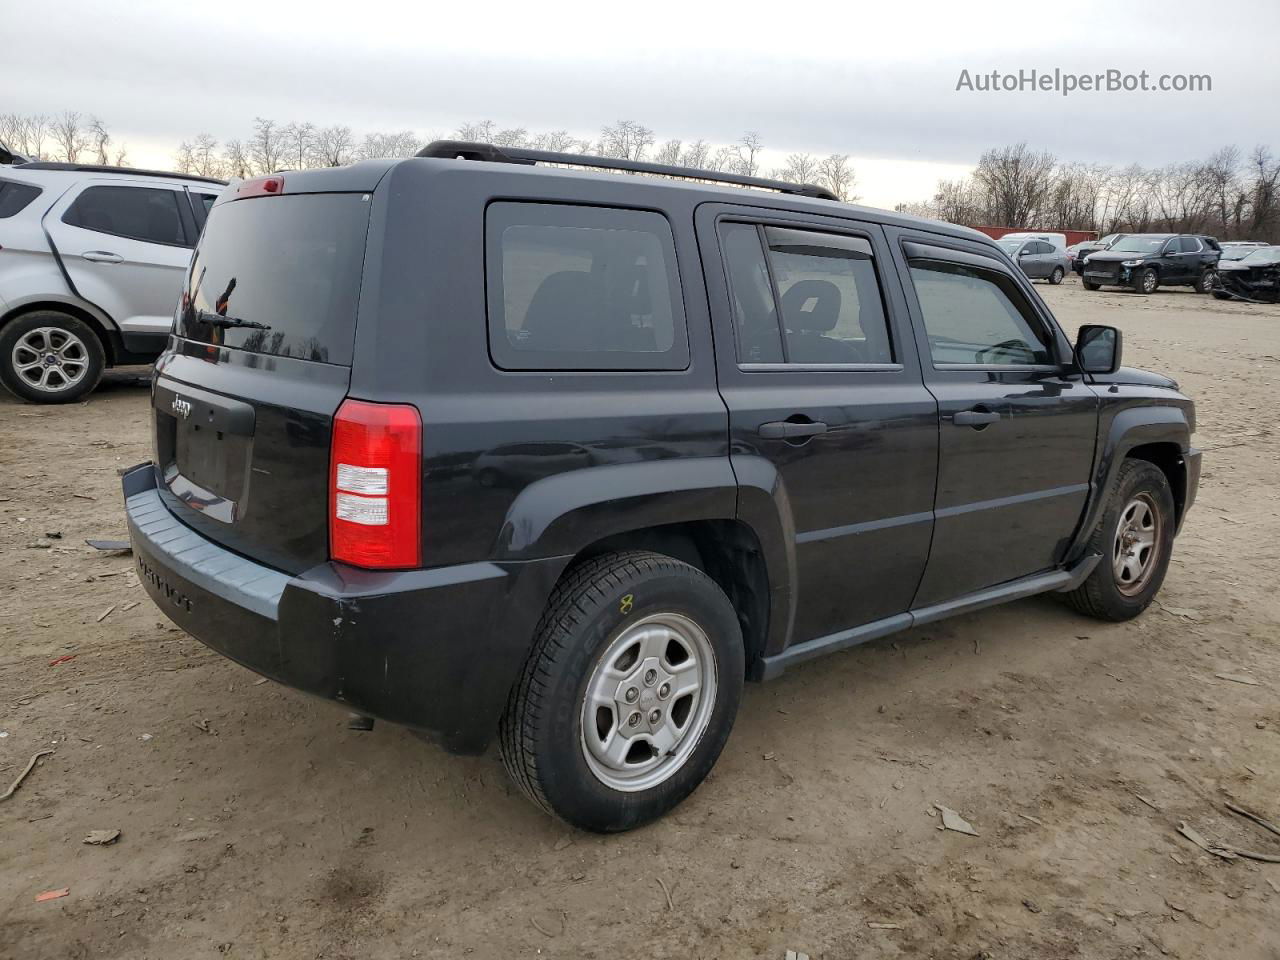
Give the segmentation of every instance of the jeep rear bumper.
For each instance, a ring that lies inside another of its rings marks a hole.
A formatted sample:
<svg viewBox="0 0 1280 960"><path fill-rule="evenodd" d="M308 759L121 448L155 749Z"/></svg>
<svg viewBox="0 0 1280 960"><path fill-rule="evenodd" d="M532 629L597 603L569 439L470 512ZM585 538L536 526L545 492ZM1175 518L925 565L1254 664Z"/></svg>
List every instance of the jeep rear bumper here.
<svg viewBox="0 0 1280 960"><path fill-rule="evenodd" d="M153 465L146 462L123 477L126 512L138 577L153 600L176 625L221 654L283 684L347 705L350 709L429 733L454 753L482 753L495 731L510 689L526 659L543 604L568 557L515 563L482 562L434 569L390 572L360 570L330 561L295 576L247 560L186 527L169 511Z"/></svg>

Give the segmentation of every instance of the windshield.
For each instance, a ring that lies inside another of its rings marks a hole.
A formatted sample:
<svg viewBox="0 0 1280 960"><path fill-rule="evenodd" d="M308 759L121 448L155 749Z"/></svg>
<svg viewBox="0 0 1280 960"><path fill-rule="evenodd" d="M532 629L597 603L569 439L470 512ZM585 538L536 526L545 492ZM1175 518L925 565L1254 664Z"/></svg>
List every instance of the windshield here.
<svg viewBox="0 0 1280 960"><path fill-rule="evenodd" d="M1121 238L1122 234L1110 234L1097 241L1102 247L1107 248Z"/></svg>
<svg viewBox="0 0 1280 960"><path fill-rule="evenodd" d="M1008 255L1012 256L1020 249L1025 241L1021 240L1001 240L997 243Z"/></svg>
<svg viewBox="0 0 1280 960"><path fill-rule="evenodd" d="M1113 246L1109 248L1112 252L1151 254L1159 252L1169 238L1163 237L1152 237L1130 236L1117 241Z"/></svg>
<svg viewBox="0 0 1280 960"><path fill-rule="evenodd" d="M1253 266L1280 263L1280 247L1264 247L1255 249L1240 260L1242 265Z"/></svg>

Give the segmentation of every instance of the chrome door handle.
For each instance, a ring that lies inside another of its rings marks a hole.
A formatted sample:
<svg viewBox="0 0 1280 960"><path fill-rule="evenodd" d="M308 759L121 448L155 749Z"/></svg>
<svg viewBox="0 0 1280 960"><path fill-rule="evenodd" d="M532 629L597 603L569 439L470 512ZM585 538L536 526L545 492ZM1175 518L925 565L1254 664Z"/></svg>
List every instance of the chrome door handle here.
<svg viewBox="0 0 1280 960"><path fill-rule="evenodd" d="M955 413L952 418L955 425L960 426L968 426L980 429L1001 419L1001 413L981 410L969 410Z"/></svg>
<svg viewBox="0 0 1280 960"><path fill-rule="evenodd" d="M82 258L93 262L114 263L121 263L124 259L121 255L107 251L89 251L81 254Z"/></svg>
<svg viewBox="0 0 1280 960"><path fill-rule="evenodd" d="M800 422L782 421L762 423L758 430L759 436L766 439L791 439L809 437L825 433L828 429L827 423L819 421Z"/></svg>

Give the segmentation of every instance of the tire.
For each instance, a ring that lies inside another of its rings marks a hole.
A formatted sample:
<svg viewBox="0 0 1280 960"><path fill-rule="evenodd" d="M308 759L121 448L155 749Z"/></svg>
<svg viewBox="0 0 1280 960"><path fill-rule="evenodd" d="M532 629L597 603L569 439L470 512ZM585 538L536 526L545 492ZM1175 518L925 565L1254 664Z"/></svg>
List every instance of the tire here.
<svg viewBox="0 0 1280 960"><path fill-rule="evenodd" d="M1211 292L1214 276L1213 270L1205 270L1197 279L1194 285L1195 293L1204 294Z"/></svg>
<svg viewBox="0 0 1280 960"><path fill-rule="evenodd" d="M1049 278L1049 283L1052 285L1058 285L1062 283L1065 273L1062 267L1055 267Z"/></svg>
<svg viewBox="0 0 1280 960"><path fill-rule="evenodd" d="M1101 284L1086 280L1082 280L1083 285L1086 290L1095 291L1101 288Z"/></svg>
<svg viewBox="0 0 1280 960"><path fill-rule="evenodd" d="M1157 272L1152 268L1143 268L1133 279L1133 288L1134 292L1140 293L1148 295L1155 292L1159 286L1159 278Z"/></svg>
<svg viewBox="0 0 1280 960"><path fill-rule="evenodd" d="M745 654L738 619L727 597L709 577L692 566L660 554L632 551L592 558L571 571L554 590L539 624L530 656L510 696L500 729L499 750L509 775L534 803L578 828L603 833L626 831L662 816L683 801L705 779L727 741L741 698L745 672ZM681 695L679 691L695 677L700 678L700 692ZM621 680L605 675L605 663L625 672ZM665 736L666 754L661 756L652 745Z"/></svg>
<svg viewBox="0 0 1280 960"><path fill-rule="evenodd" d="M78 400L96 387L105 367L105 351L96 333L85 321L58 311L37 311L15 318L0 329L0 382L19 398L36 403L68 403Z"/></svg>
<svg viewBox="0 0 1280 960"><path fill-rule="evenodd" d="M1088 550L1101 554L1102 560L1081 586L1066 595L1068 602L1079 612L1100 620L1123 621L1136 617L1148 607L1160 589L1169 565L1176 522L1173 498L1168 480L1159 467L1147 461L1129 459L1122 464L1103 515L1089 541ZM1128 549L1122 549L1126 528L1141 535L1142 525L1136 529L1131 525L1135 519L1140 520L1142 508L1151 515L1150 552L1143 564L1141 538ZM1135 503L1142 506L1135 512Z"/></svg>

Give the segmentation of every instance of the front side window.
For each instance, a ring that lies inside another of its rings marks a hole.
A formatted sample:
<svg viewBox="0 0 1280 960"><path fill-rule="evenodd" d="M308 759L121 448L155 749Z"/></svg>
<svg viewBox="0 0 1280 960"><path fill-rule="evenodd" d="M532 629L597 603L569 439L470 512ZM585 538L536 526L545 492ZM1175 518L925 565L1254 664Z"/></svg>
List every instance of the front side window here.
<svg viewBox="0 0 1280 960"><path fill-rule="evenodd" d="M687 368L689 356L686 328L672 232L666 218L655 212L548 204L501 202L489 205L486 218L486 248L490 350L500 368L519 370L663 370Z"/></svg>
<svg viewBox="0 0 1280 960"><path fill-rule="evenodd" d="M93 186L84 190L61 218L67 224L89 230L147 242L188 246L180 217L176 194L173 190L124 186Z"/></svg>
<svg viewBox="0 0 1280 960"><path fill-rule="evenodd" d="M976 364L985 366L1046 365L1053 363L1047 338L1011 278L1000 273L942 261L916 260L911 262L910 270L935 366Z"/></svg>
<svg viewBox="0 0 1280 960"><path fill-rule="evenodd" d="M30 184L6 180L0 180L0 220L14 216L23 209L41 193L41 188Z"/></svg>

